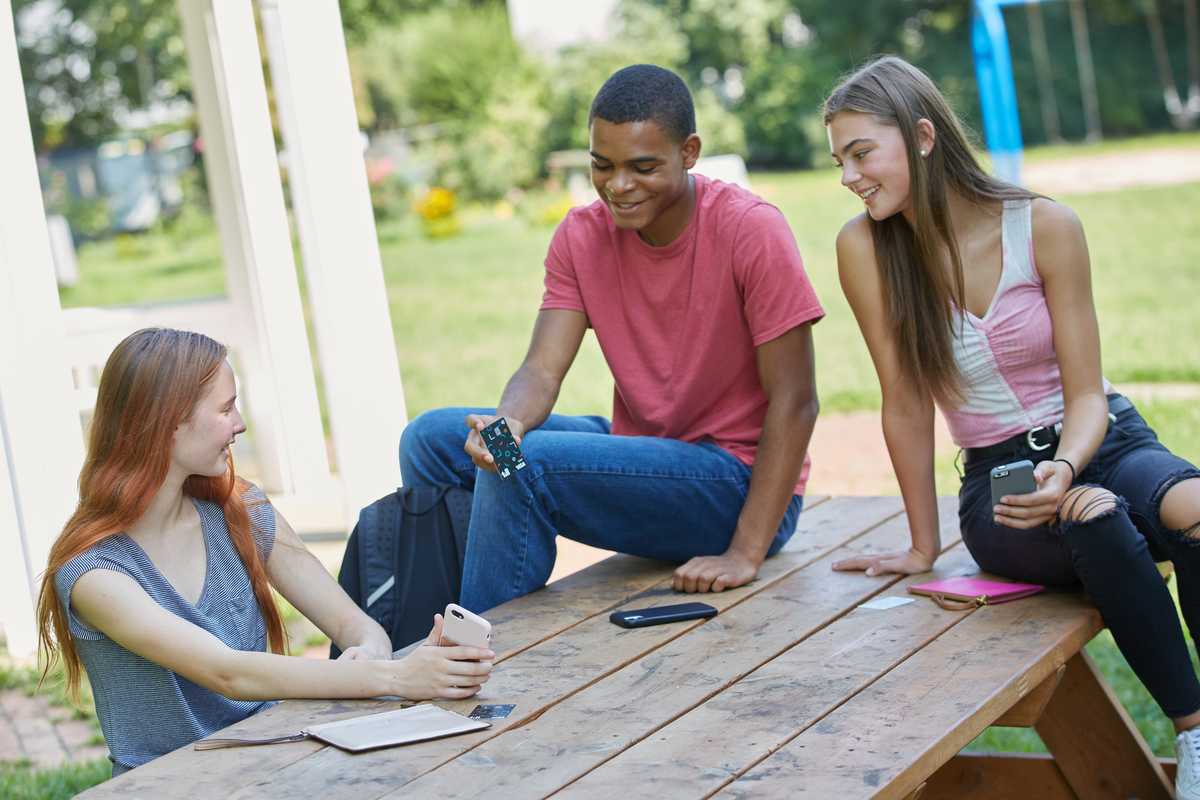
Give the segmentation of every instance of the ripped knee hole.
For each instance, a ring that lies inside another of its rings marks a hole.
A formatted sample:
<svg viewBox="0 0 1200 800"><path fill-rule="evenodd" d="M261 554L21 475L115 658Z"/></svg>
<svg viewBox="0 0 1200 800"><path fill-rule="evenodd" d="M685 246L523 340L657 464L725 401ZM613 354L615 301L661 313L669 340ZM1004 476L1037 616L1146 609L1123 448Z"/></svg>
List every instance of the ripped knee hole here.
<svg viewBox="0 0 1200 800"><path fill-rule="evenodd" d="M1111 492L1101 487L1093 486L1075 486L1066 492L1059 507L1058 516L1060 522L1082 523L1094 520L1117 509L1118 505L1117 497Z"/></svg>

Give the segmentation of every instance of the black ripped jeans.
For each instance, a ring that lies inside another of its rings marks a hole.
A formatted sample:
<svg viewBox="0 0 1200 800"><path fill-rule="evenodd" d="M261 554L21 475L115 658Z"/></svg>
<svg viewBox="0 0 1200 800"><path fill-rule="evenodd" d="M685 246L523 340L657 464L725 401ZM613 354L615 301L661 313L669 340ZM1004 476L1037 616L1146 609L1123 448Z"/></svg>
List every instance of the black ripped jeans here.
<svg viewBox="0 0 1200 800"><path fill-rule="evenodd" d="M1174 563L1183 615L1194 639L1200 635L1200 544L1180 530L1166 529L1158 512L1165 492L1182 480L1200 477L1200 469L1166 449L1134 407L1119 413L1091 462L1081 471L1075 484L1103 487L1117 497L1117 507L1086 522L1064 521L1028 530L1013 529L994 522L990 494L990 470L997 465L1027 458L1036 463L1053 457L1053 450L1038 452L1023 446L995 459L968 460L960 491L959 517L964 542L981 569L995 574L1054 587L1082 587L1095 603L1126 660L1168 717L1178 718L1200 710L1200 688L1170 594L1154 563L1167 559Z"/></svg>

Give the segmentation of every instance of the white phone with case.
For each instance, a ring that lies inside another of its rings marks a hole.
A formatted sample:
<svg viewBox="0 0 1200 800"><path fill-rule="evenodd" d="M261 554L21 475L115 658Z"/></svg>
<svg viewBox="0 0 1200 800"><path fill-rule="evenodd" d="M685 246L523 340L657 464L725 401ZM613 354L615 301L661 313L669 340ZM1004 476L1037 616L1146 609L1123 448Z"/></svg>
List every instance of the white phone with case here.
<svg viewBox="0 0 1200 800"><path fill-rule="evenodd" d="M446 607L443 617L443 627L439 645L459 645L475 647L482 649L490 649L491 637L491 624L485 619L454 603L450 603Z"/></svg>

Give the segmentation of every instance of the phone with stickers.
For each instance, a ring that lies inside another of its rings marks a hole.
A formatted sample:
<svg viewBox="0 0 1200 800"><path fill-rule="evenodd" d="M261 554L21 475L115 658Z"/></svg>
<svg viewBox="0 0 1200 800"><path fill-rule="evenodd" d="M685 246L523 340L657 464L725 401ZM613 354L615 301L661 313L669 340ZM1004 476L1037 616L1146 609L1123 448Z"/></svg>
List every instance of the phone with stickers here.
<svg viewBox="0 0 1200 800"><path fill-rule="evenodd" d="M520 446L516 441L504 417L500 417L480 431L481 438L485 446L494 459L497 473L502 479L507 479L517 471L524 469L526 465Z"/></svg>
<svg viewBox="0 0 1200 800"><path fill-rule="evenodd" d="M442 633L439 641L439 645L461 645L490 650L492 632L491 625L487 620L454 603L446 605L443 621Z"/></svg>

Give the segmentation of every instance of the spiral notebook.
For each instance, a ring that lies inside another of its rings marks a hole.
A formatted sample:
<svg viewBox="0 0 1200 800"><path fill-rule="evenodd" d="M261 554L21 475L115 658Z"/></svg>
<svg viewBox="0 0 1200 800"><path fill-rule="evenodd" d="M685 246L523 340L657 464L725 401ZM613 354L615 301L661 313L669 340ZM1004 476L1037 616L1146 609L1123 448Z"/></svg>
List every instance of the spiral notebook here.
<svg viewBox="0 0 1200 800"><path fill-rule="evenodd" d="M313 725L293 734L260 739L227 738L207 739L196 742L195 750L203 750L293 742L311 738L350 752L358 752L440 738L490 728L490 723L466 717L431 704L423 704L401 709Z"/></svg>

